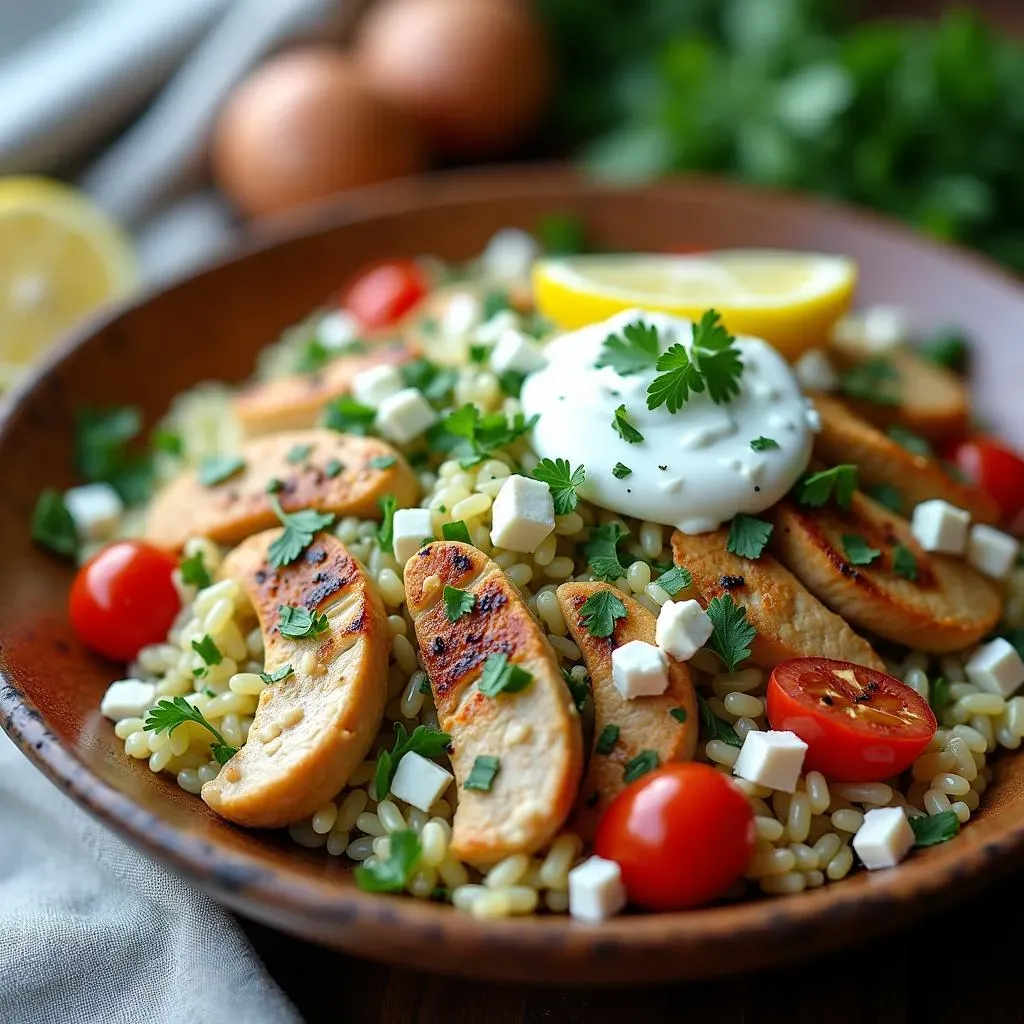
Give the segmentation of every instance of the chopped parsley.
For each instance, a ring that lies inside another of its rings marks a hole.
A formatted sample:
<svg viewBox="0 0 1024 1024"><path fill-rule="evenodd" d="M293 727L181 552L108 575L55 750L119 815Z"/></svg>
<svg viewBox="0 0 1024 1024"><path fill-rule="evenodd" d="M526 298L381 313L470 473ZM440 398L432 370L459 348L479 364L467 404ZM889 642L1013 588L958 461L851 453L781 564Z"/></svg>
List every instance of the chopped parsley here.
<svg viewBox="0 0 1024 1024"><path fill-rule="evenodd" d="M276 496L271 496L270 501L271 506L284 528L283 533L269 545L268 562L272 568L277 569L294 562L312 542L315 533L331 525L335 518L333 514L319 513L312 509L306 509L290 514L284 512Z"/></svg>
<svg viewBox="0 0 1024 1024"><path fill-rule="evenodd" d="M101 482L110 484L127 504L135 504L145 500L151 493L155 479L150 456L128 450L128 446L142 431L142 414L139 408L131 406L82 409L76 414L74 454L75 469L86 482Z"/></svg>
<svg viewBox="0 0 1024 1024"><path fill-rule="evenodd" d="M73 518L67 508L62 493L54 488L46 488L39 494L31 522L31 536L33 540L58 554L71 557L76 555L78 544L77 530Z"/></svg>
<svg viewBox="0 0 1024 1024"><path fill-rule="evenodd" d="M937 333L923 342L919 350L923 357L934 364L959 374L966 372L969 354L969 343L960 331L948 328Z"/></svg>
<svg viewBox="0 0 1024 1024"><path fill-rule="evenodd" d="M613 476L617 479L624 479L633 473L632 469L620 462L617 462L612 469Z"/></svg>
<svg viewBox="0 0 1024 1024"><path fill-rule="evenodd" d="M446 751L451 742L450 736L443 732L419 724L410 735L402 723L394 722L394 743L390 751L382 750L377 759L374 781L374 791L378 799L384 799L390 791L391 783L400 761L406 753L415 752L428 759L438 757Z"/></svg>
<svg viewBox="0 0 1024 1024"><path fill-rule="evenodd" d="M538 221L535 233L545 252L552 255L577 255L587 251L586 233L582 219L576 213L556 211L545 215Z"/></svg>
<svg viewBox="0 0 1024 1024"><path fill-rule="evenodd" d="M950 694L950 683L943 677L939 676L929 683L929 703L937 718L941 719L941 715L952 702L952 698Z"/></svg>
<svg viewBox="0 0 1024 1024"><path fill-rule="evenodd" d="M356 866L354 873L356 884L361 891L375 893L393 893L402 892L408 884L420 860L422 849L417 833L411 829L404 829L390 834L389 839L389 856L385 859L377 859L369 866L362 864Z"/></svg>
<svg viewBox="0 0 1024 1024"><path fill-rule="evenodd" d="M494 756L486 755L479 755L475 758L473 766L464 784L464 789L490 793L496 776L500 769L500 759Z"/></svg>
<svg viewBox="0 0 1024 1024"><path fill-rule="evenodd" d="M899 393L899 375L891 364L884 360L875 358L857 364L840 375L839 390L845 396L878 405L897 406L901 404Z"/></svg>
<svg viewBox="0 0 1024 1024"><path fill-rule="evenodd" d="M756 636L756 629L747 621L746 609L735 604L730 594L714 598L708 605L706 611L713 624L713 631L709 645L711 649L722 661L731 673L743 661L750 657L751 652L750 645Z"/></svg>
<svg viewBox="0 0 1024 1024"><path fill-rule="evenodd" d="M273 672L269 673L260 671L259 675L262 681L267 684L274 684L283 680L293 673L293 668L290 663L286 663Z"/></svg>
<svg viewBox="0 0 1024 1024"><path fill-rule="evenodd" d="M369 464L373 468L381 470L387 469L393 467L397 461L396 457L392 455L377 456L371 459Z"/></svg>
<svg viewBox="0 0 1024 1024"><path fill-rule="evenodd" d="M343 463L338 458L333 458L327 462L324 468L324 474L329 479L333 479L339 475L345 468Z"/></svg>
<svg viewBox="0 0 1024 1024"><path fill-rule="evenodd" d="M781 446L774 439L760 436L750 442L750 448L756 452L762 452L777 449Z"/></svg>
<svg viewBox="0 0 1024 1024"><path fill-rule="evenodd" d="M462 468L470 468L489 456L496 450L512 443L526 434L534 425L539 417L533 416L528 421L520 411L511 421L502 411L483 416L475 405L468 403L449 414L429 429L426 439L433 449L449 454L458 459Z"/></svg>
<svg viewBox="0 0 1024 1024"><path fill-rule="evenodd" d="M586 629L593 636L601 638L611 636L614 631L616 620L627 617L627 609L622 601L613 590L602 588L587 598L580 609L581 618Z"/></svg>
<svg viewBox="0 0 1024 1024"><path fill-rule="evenodd" d="M755 560L760 557L773 531L773 524L741 513L735 516L731 523L727 545L728 552L747 559Z"/></svg>
<svg viewBox="0 0 1024 1024"><path fill-rule="evenodd" d="M501 312L511 308L507 292L495 290L491 290L484 295L482 303L481 316L484 322L488 321Z"/></svg>
<svg viewBox="0 0 1024 1024"><path fill-rule="evenodd" d="M625 404L621 404L615 409L613 420L611 424L613 428L620 437L628 443L632 444L643 443L644 437L628 420Z"/></svg>
<svg viewBox="0 0 1024 1024"><path fill-rule="evenodd" d="M669 713L672 718L680 724L684 724L688 719L688 714L686 709L682 707L678 707L670 709Z"/></svg>
<svg viewBox="0 0 1024 1024"><path fill-rule="evenodd" d="M929 442L922 437L898 425L891 425L886 432L890 439L907 451L913 454L929 458L934 457L934 450Z"/></svg>
<svg viewBox="0 0 1024 1024"><path fill-rule="evenodd" d="M609 334L605 340L599 357L595 365L597 368L610 367L619 375L624 376L654 368L658 360L659 352L659 335L656 327L639 320L625 325L621 334Z"/></svg>
<svg viewBox="0 0 1024 1024"><path fill-rule="evenodd" d="M585 675L579 679L575 678L570 669L562 668L563 677L573 699L577 711L582 712L587 700L591 695L591 690L589 682L589 677Z"/></svg>
<svg viewBox="0 0 1024 1024"><path fill-rule="evenodd" d="M401 366L401 372L406 386L416 388L421 391L426 399L434 404L444 403L450 395L458 379L457 371L450 368L443 368L424 358L417 358Z"/></svg>
<svg viewBox="0 0 1024 1024"><path fill-rule="evenodd" d="M181 696L176 696L171 699L160 700L148 713L144 723L144 730L159 733L165 731L169 734L184 722L193 722L205 728L214 738L214 742L210 744L212 757L221 765L226 763L238 748L226 743L223 736L205 717L201 711Z"/></svg>
<svg viewBox="0 0 1024 1024"><path fill-rule="evenodd" d="M870 547L862 536L854 534L842 534L842 543L847 561L852 565L868 565L880 556L881 550Z"/></svg>
<svg viewBox="0 0 1024 1024"><path fill-rule="evenodd" d="M449 541L456 541L472 545L472 541L468 529L464 520L457 520L442 525L442 535L444 540Z"/></svg>
<svg viewBox="0 0 1024 1024"><path fill-rule="evenodd" d="M211 635L206 634L199 641L193 640L191 643L192 648L202 659L206 666L212 666L220 664L223 660L223 656Z"/></svg>
<svg viewBox="0 0 1024 1024"><path fill-rule="evenodd" d="M246 460L239 456L207 456L201 461L198 471L199 482L205 487L213 487L227 481L245 468Z"/></svg>
<svg viewBox="0 0 1024 1024"><path fill-rule="evenodd" d="M692 576L689 570L680 566L673 566L657 578L654 582L673 598L683 590L692 585Z"/></svg>
<svg viewBox="0 0 1024 1024"><path fill-rule="evenodd" d="M946 810L934 815L913 817L908 820L915 836L914 848L921 848L939 844L948 841L957 835L960 829L960 823L955 813L951 810Z"/></svg>
<svg viewBox="0 0 1024 1024"><path fill-rule="evenodd" d="M798 499L801 504L818 508L833 498L839 506L845 508L849 506L857 486L859 472L854 464L841 464L805 477L798 485Z"/></svg>
<svg viewBox="0 0 1024 1024"><path fill-rule="evenodd" d="M212 578L205 565L202 551L198 551L190 557L183 557L179 563L179 568L183 583L195 586L200 589L210 586L212 582Z"/></svg>
<svg viewBox="0 0 1024 1024"><path fill-rule="evenodd" d="M443 590L443 599L445 607L445 614L449 621L456 622L463 616L471 613L476 602L475 595L465 590L446 585Z"/></svg>
<svg viewBox="0 0 1024 1024"><path fill-rule="evenodd" d="M292 465L297 465L302 463L308 459L313 449L313 444L295 444L289 451L286 456L286 461Z"/></svg>
<svg viewBox="0 0 1024 1024"><path fill-rule="evenodd" d="M265 493L272 494L280 493L284 488L284 483L278 478L272 478L268 482L265 488Z"/></svg>
<svg viewBox="0 0 1024 1024"><path fill-rule="evenodd" d="M521 395L522 387L526 377L524 373L512 370L508 370L498 375L499 383L503 391L510 397L518 399Z"/></svg>
<svg viewBox="0 0 1024 1024"><path fill-rule="evenodd" d="M376 537L379 549L383 551L392 551L394 543L394 517L397 506L397 501L394 495L389 494L379 497L378 502L382 515L382 521L376 532Z"/></svg>
<svg viewBox="0 0 1024 1024"><path fill-rule="evenodd" d="M732 725L715 714L704 697L697 693L697 701L701 727L701 737L704 742L716 739L735 747L742 747L742 742Z"/></svg>
<svg viewBox="0 0 1024 1024"><path fill-rule="evenodd" d="M660 764L660 758L656 750L644 749L624 765L623 780L629 783L658 768Z"/></svg>
<svg viewBox="0 0 1024 1024"><path fill-rule="evenodd" d="M594 749L596 754L608 756L612 751L619 738L620 732L620 726L613 724L609 724L604 726L597 738Z"/></svg>
<svg viewBox="0 0 1024 1024"><path fill-rule="evenodd" d="M623 576L626 570L618 558L617 543L630 533L620 524L613 521L591 528L589 539L583 549L591 570L596 578L607 581L613 581Z"/></svg>
<svg viewBox="0 0 1024 1024"><path fill-rule="evenodd" d="M154 450L173 457L180 457L184 451L184 443L179 433L166 428L157 428L151 436L151 444Z"/></svg>
<svg viewBox="0 0 1024 1024"><path fill-rule="evenodd" d="M279 605L278 610L279 617L278 626L279 632L284 636L295 639L312 638L326 631L329 627L328 620L326 614L311 612L308 608L286 605Z"/></svg>
<svg viewBox="0 0 1024 1024"><path fill-rule="evenodd" d="M560 458L553 460L545 458L540 461L533 474L535 479L548 484L552 497L555 514L564 516L572 513L578 504L577 488L582 485L585 479L585 468L581 465L572 470L569 461Z"/></svg>
<svg viewBox="0 0 1024 1024"><path fill-rule="evenodd" d="M892 568L896 574L912 582L916 581L918 576L917 560L911 549L904 544L897 544L894 548L892 554Z"/></svg>
<svg viewBox="0 0 1024 1024"><path fill-rule="evenodd" d="M507 655L492 653L486 659L478 688L486 696L495 697L504 692L513 693L523 690L534 680L532 674L526 670L509 662Z"/></svg>
<svg viewBox="0 0 1024 1024"><path fill-rule="evenodd" d="M325 409L324 423L327 428L340 432L364 436L369 433L376 416L376 409L358 402L350 396L345 395L328 404Z"/></svg>
<svg viewBox="0 0 1024 1024"><path fill-rule="evenodd" d="M866 489L868 496L887 509L897 513L902 513L904 501L899 491L893 486L886 484L880 484Z"/></svg>

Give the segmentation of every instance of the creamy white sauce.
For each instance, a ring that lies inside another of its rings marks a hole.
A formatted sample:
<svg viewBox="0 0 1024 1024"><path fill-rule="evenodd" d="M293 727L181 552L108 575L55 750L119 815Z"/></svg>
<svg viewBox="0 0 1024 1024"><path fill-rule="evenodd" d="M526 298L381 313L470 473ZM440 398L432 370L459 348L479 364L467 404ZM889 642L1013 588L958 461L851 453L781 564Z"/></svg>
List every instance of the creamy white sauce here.
<svg viewBox="0 0 1024 1024"><path fill-rule="evenodd" d="M690 534L711 531L740 513L759 513L781 499L805 470L810 460L813 436L821 424L784 358L761 339L739 335L735 341L744 364L738 397L718 406L705 393L692 395L675 415L665 408L647 409L646 389L656 374L654 368L622 377L611 367L596 368L605 339L640 318L658 328L661 351L678 342L691 349L692 322L672 316L633 309L559 337L544 349L549 365L525 379L521 400L526 415L540 415L533 432L533 446L540 457L569 459L573 467L584 464L587 478L579 490L580 496L601 507L644 520L670 525ZM630 423L645 437L642 443L629 444L611 427L616 408L624 403ZM762 436L775 440L780 447L757 453L749 443ZM629 467L632 474L617 480L612 471L617 462Z"/></svg>

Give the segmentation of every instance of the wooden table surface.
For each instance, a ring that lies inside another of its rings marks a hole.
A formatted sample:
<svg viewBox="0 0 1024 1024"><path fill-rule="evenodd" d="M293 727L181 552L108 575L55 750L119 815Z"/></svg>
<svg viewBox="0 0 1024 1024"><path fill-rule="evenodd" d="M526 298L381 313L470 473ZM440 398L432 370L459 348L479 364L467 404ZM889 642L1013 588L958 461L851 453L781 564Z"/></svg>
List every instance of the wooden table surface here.
<svg viewBox="0 0 1024 1024"><path fill-rule="evenodd" d="M904 931L784 969L711 981L632 989L542 988L468 982L369 963L300 942L258 925L244 924L260 955L309 1024L586 1024L663 1024L685 1020L687 1024L978 1024L1024 1022L1024 982L1019 941L1014 935L1024 909L1024 874L996 883L982 895Z"/></svg>

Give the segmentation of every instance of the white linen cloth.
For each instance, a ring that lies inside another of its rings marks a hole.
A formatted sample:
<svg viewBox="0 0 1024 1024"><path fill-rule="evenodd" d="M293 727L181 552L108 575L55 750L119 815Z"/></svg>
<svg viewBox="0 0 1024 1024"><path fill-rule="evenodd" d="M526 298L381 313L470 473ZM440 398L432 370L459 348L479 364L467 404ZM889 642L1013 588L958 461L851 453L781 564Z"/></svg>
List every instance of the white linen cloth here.
<svg viewBox="0 0 1024 1024"><path fill-rule="evenodd" d="M126 844L83 812L42 776L0 731L0 1021L4 1024L189 1024L302 1024L299 1014L270 977L236 920L222 906Z"/></svg>

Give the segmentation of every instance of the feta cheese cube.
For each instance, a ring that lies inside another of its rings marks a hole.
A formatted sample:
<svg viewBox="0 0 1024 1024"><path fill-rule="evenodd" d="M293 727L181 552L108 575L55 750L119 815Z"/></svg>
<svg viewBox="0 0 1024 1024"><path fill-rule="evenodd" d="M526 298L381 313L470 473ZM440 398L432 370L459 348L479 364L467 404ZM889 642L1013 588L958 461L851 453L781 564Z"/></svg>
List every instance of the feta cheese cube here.
<svg viewBox="0 0 1024 1024"><path fill-rule="evenodd" d="M908 314L904 308L890 305L874 305L865 311L863 317L863 340L871 352L880 355L889 353L905 344L910 334L910 326Z"/></svg>
<svg viewBox="0 0 1024 1024"><path fill-rule="evenodd" d="M547 363L547 359L542 350L519 331L509 328L499 338L491 353L490 360L491 368L498 373L513 372L528 374L543 368Z"/></svg>
<svg viewBox="0 0 1024 1024"><path fill-rule="evenodd" d="M337 310L325 314L318 323L316 329L317 340L326 348L330 350L339 350L349 343L357 339L359 335L360 327L359 323L353 315L347 311Z"/></svg>
<svg viewBox="0 0 1024 1024"><path fill-rule="evenodd" d="M1017 651L1006 639L1000 637L978 647L965 664L965 672L969 681L982 690L1008 697L1024 683L1024 663Z"/></svg>
<svg viewBox="0 0 1024 1024"><path fill-rule="evenodd" d="M906 856L915 843L915 835L904 811L899 807L881 807L867 811L862 824L852 840L853 849L864 865L870 870L894 867Z"/></svg>
<svg viewBox="0 0 1024 1024"><path fill-rule="evenodd" d="M156 695L155 684L135 679L126 679L111 683L101 700L100 709L102 715L115 722L126 718L139 717L154 703Z"/></svg>
<svg viewBox="0 0 1024 1024"><path fill-rule="evenodd" d="M366 406L377 407L386 398L397 393L405 388L404 378L397 367L389 365L381 365L369 368L357 374L352 381L352 396L358 402Z"/></svg>
<svg viewBox="0 0 1024 1024"><path fill-rule="evenodd" d="M480 302L474 295L468 292L458 292L451 296L442 316L440 327L442 336L449 338L462 338L467 336L481 324L482 311Z"/></svg>
<svg viewBox="0 0 1024 1024"><path fill-rule="evenodd" d="M486 276L504 281L528 278L533 263L540 255L540 246L530 234L517 228L505 228L495 233L487 244L482 257L483 269Z"/></svg>
<svg viewBox="0 0 1024 1024"><path fill-rule="evenodd" d="M438 420L438 415L419 390L414 388L405 388L383 399L379 404L375 421L378 431L391 441L401 444L409 443L425 431Z"/></svg>
<svg viewBox="0 0 1024 1024"><path fill-rule="evenodd" d="M395 559L403 566L426 542L433 539L434 535L431 510L423 508L408 508L395 510L393 522L393 551Z"/></svg>
<svg viewBox="0 0 1024 1024"><path fill-rule="evenodd" d="M707 643L713 632L713 625L711 620L696 600L686 600L679 602L669 601L662 605L657 619L655 636L657 645L674 658L681 661L687 661L702 647Z"/></svg>
<svg viewBox="0 0 1024 1024"><path fill-rule="evenodd" d="M474 341L480 344L493 345L506 330L519 328L519 316L510 309L502 309L476 329L474 333Z"/></svg>
<svg viewBox="0 0 1024 1024"><path fill-rule="evenodd" d="M967 559L970 564L981 572L995 579L1002 580L1008 576L1016 561L1020 550L1020 541L988 525L978 524L971 528L967 544Z"/></svg>
<svg viewBox="0 0 1024 1024"><path fill-rule="evenodd" d="M622 881L620 867L616 862L594 855L570 871L568 877L570 914L573 918L590 923L597 923L617 913L625 907L627 901L625 887Z"/></svg>
<svg viewBox="0 0 1024 1024"><path fill-rule="evenodd" d="M839 382L838 375L828 355L822 349L810 349L801 356L793 367L800 386L805 390L814 390L828 392L835 391Z"/></svg>
<svg viewBox="0 0 1024 1024"><path fill-rule="evenodd" d="M65 492L64 497L65 505L74 522L76 532L80 539L91 541L101 540L110 536L124 510L124 506L119 494L107 483L95 483L72 488Z"/></svg>
<svg viewBox="0 0 1024 1024"><path fill-rule="evenodd" d="M808 745L791 731L750 731L747 735L734 766L734 774L749 781L772 789L791 793L795 791Z"/></svg>
<svg viewBox="0 0 1024 1024"><path fill-rule="evenodd" d="M554 529L555 523L553 500L548 484L513 473L505 480L493 502L491 540L494 546L514 551L528 553L533 552Z"/></svg>
<svg viewBox="0 0 1024 1024"><path fill-rule="evenodd" d="M668 663L665 653L657 647L641 640L634 640L614 649L612 653L613 684L622 696L627 699L663 694L668 686Z"/></svg>
<svg viewBox="0 0 1024 1024"><path fill-rule="evenodd" d="M932 499L918 504L913 510L911 524L912 535L925 551L952 554L963 554L967 544L968 531L971 519L970 513L940 499Z"/></svg>
<svg viewBox="0 0 1024 1024"><path fill-rule="evenodd" d="M391 785L391 794L426 813L438 801L455 777L450 772L414 751L409 751L399 760Z"/></svg>

